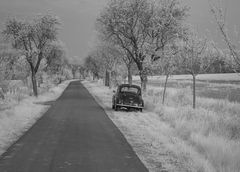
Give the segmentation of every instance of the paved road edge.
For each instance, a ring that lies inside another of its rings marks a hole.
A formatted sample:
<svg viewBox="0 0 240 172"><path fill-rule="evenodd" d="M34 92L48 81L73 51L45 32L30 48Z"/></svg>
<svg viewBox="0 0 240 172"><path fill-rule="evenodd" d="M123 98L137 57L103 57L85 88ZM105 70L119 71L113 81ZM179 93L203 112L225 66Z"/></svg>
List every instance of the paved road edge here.
<svg viewBox="0 0 240 172"><path fill-rule="evenodd" d="M31 124L27 126L23 126L17 133L14 133L15 137L16 138L12 138L5 144L7 145L3 145L3 149L0 153L0 159L5 156L5 155L11 148L13 146L27 134L31 128L33 128L36 123L43 118L45 113L50 109L51 105L42 105L41 110L37 113L39 113L37 118L33 119L32 123ZM66 81L65 80L66 84L63 89L59 94L54 97L52 97L44 101L55 101L59 99L62 95L63 93L69 85L73 80L68 80L70 81ZM46 93L47 95L51 90L51 89ZM34 101L35 104L38 101ZM54 86L53 88L55 88Z"/></svg>
<svg viewBox="0 0 240 172"><path fill-rule="evenodd" d="M148 170L149 171L148 163L146 163L144 158L138 153L132 144L131 145L128 139L127 139L121 129L121 128L118 127L118 126L112 118L111 116L113 116L113 112L109 110L107 110L107 107L103 102L97 95L93 94L91 90L87 88L85 84L83 83L85 82L80 81L84 87L84 89L85 87L88 91L99 105L100 105L107 115L107 116L114 124L119 130L124 137L128 143L132 148L135 153L144 165Z"/></svg>

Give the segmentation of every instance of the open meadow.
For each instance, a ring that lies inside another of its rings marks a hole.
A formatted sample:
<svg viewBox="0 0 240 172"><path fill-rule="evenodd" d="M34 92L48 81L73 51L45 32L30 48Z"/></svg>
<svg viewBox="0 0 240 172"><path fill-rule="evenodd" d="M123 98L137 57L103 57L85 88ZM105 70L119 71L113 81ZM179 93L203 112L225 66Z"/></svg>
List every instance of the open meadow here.
<svg viewBox="0 0 240 172"><path fill-rule="evenodd" d="M234 101L240 102L240 74L234 73L230 73L232 74L201 74L197 76L196 89L197 95L201 97L213 98L218 99L226 99L232 102L236 102ZM169 79L167 87L170 88L188 88L186 87L192 88L192 76L190 75L172 75ZM165 77L166 76L151 76L153 77L149 77L148 84L151 87L164 87ZM140 83L139 78L140 77L135 76L134 79L135 83Z"/></svg>
<svg viewBox="0 0 240 172"><path fill-rule="evenodd" d="M240 110L239 95L240 85L238 85L240 76L233 74L228 75L219 75L219 79L211 79L215 75L200 75L197 88L198 95L197 100L196 109L194 110L191 105L192 101L191 78L187 77L183 79L179 76L170 78L166 96L166 102L162 106L161 98L163 91L163 87L164 77L153 77L149 79L148 89L144 96L145 106L143 113L137 112L124 112L126 111L115 112L111 110L111 105L112 89L103 86L102 82L92 81L84 81L86 88L92 93L105 109L109 116L120 129L133 147L137 154L151 171L155 172L163 170L173 171L214 172L240 172ZM237 91L233 95L229 94L232 90ZM212 94L213 89L217 92ZM138 78L134 78L136 83Z"/></svg>

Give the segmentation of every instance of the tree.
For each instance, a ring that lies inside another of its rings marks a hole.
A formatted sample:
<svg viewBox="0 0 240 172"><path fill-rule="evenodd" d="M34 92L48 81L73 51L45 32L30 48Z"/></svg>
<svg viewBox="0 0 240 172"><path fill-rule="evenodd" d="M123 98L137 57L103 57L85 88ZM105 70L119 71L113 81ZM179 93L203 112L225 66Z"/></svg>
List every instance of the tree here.
<svg viewBox="0 0 240 172"><path fill-rule="evenodd" d="M80 64L78 69L80 74L81 79L85 79L86 75L85 71L86 73L86 67L82 64Z"/></svg>
<svg viewBox="0 0 240 172"><path fill-rule="evenodd" d="M28 65L25 59L25 57L20 54L20 55L17 59L16 61L16 57L12 59L14 60L13 61L12 65L11 62L9 65L13 66L11 67L12 71L12 75L11 79L16 80L22 80L26 86L27 84L27 77L29 76L30 70Z"/></svg>
<svg viewBox="0 0 240 172"><path fill-rule="evenodd" d="M129 53L123 49L119 48L115 45L109 44L111 43L107 41L103 41L100 43L104 45L105 46L100 46L97 48L102 47L99 49L104 52L100 56L104 55L103 59L105 59L105 64L108 66L105 66L109 69L110 66L110 71L113 71L115 74L118 73L116 67L117 69L116 64L119 66L119 65L125 65L126 69L127 67L127 75L125 75L126 73L122 71L122 72L121 76L125 78L126 76L128 79L128 83L131 84L132 84L132 72L134 64L134 62Z"/></svg>
<svg viewBox="0 0 240 172"><path fill-rule="evenodd" d="M116 69L118 64L119 66L120 64L121 56L122 56L121 52L114 46L106 43L106 44L98 46L96 52L98 56L98 58L100 58L102 62L102 66L105 71L105 86L107 86L111 87L112 83L113 77L116 77L117 73Z"/></svg>
<svg viewBox="0 0 240 172"><path fill-rule="evenodd" d="M228 48L230 51L231 55L235 62L235 67L236 71L240 71L240 51L236 48L238 47L236 43L234 43L234 41L230 39L229 33L227 32L226 21L226 9L223 8L221 4L219 5L221 6L217 6L212 3L211 5L210 3L210 9L214 17L217 24L217 26L220 32L223 37L223 39L228 47Z"/></svg>
<svg viewBox="0 0 240 172"><path fill-rule="evenodd" d="M169 45L170 46L177 40L184 37L187 33L188 29L187 28L184 24L184 20L186 19L189 8L186 6L181 6L180 2L177 0L161 0L163 1L158 1L154 4L153 8L152 27L149 34L150 36L150 41L151 57L153 61L154 61L160 58L164 58L166 52L165 48L169 49Z"/></svg>
<svg viewBox="0 0 240 172"><path fill-rule="evenodd" d="M19 73L15 69L17 65L17 64L20 60L21 53L13 49L7 44L4 44L4 43L0 45L0 69L1 73L0 77L0 81L5 80L9 80L17 78L15 76Z"/></svg>
<svg viewBox="0 0 240 172"><path fill-rule="evenodd" d="M234 68L235 62L233 62L233 59L229 56L231 56L228 51L225 52L216 47L216 46L213 41L212 44L212 49L207 52L209 52L208 55L211 56L212 61L211 66L206 72L209 73L231 73L235 72Z"/></svg>
<svg viewBox="0 0 240 172"><path fill-rule="evenodd" d="M171 74L178 70L179 66L177 65L179 64L178 60L179 50L177 46L178 45L173 45L169 47L168 48L168 49L165 48L164 52L164 56L158 60L160 62L158 62L162 72L165 76L164 89L162 97L162 104L166 103L165 102L165 98L167 86L168 80Z"/></svg>
<svg viewBox="0 0 240 172"><path fill-rule="evenodd" d="M191 74L193 78L193 108L197 107L196 106L196 78L199 73L204 73L211 65L211 56L206 56L207 46L207 40L198 38L196 34L194 33L190 33L187 38L186 37L183 43L182 41L181 60L179 64L184 72Z"/></svg>
<svg viewBox="0 0 240 172"><path fill-rule="evenodd" d="M119 50L121 51L121 55L120 56L121 60L125 65L127 69L127 72L128 84L130 84L131 86L132 82L132 68L134 64L134 62L132 58L131 59L131 55L127 52L123 50L124 51Z"/></svg>
<svg viewBox="0 0 240 172"><path fill-rule="evenodd" d="M91 72L93 76L93 80L95 80L95 78L99 79L100 78L100 74L101 70L100 72L101 68L100 70L102 63L101 65L101 61L95 56L91 54L91 55L88 56L85 60L84 65L86 68L87 72Z"/></svg>
<svg viewBox="0 0 240 172"><path fill-rule="evenodd" d="M171 74L175 71L177 67L176 60L176 54L179 52L176 48L175 42L182 38L186 35L187 29L183 24L183 22L186 18L188 10L188 7L184 6L181 6L179 1L175 0L171 0L167 1L161 1L154 6L155 7L153 21L153 28L151 32L151 47L152 53L151 58L155 63L159 63L161 67L162 72L166 77L164 85L164 89L162 99L162 104L164 104L167 85L168 79ZM156 62L160 60L160 62Z"/></svg>
<svg viewBox="0 0 240 172"><path fill-rule="evenodd" d="M107 40L116 45L122 49L127 52L127 56L131 57L136 64L138 68L141 81L142 90L146 90L146 86L147 80L148 69L145 65L146 59L150 56L153 60L157 59L156 52L160 51L169 41L177 37L176 31L176 27L181 26L177 24L179 24L185 14L185 9L179 7L177 1L178 0L171 0L172 3L166 3L170 1L132 0L128 1L122 0L112 0L109 4L101 14L97 21L98 30L101 34L105 40Z"/></svg>
<svg viewBox="0 0 240 172"><path fill-rule="evenodd" d="M6 23L4 28L3 33L7 38L11 40L14 48L22 51L29 66L31 71L32 84L33 88L33 92L35 96L38 96L36 77L41 62L45 57L44 52L51 42L56 40L58 31L57 25L59 25L58 19L50 15L37 16L34 20L28 22L15 19L9 19Z"/></svg>
<svg viewBox="0 0 240 172"><path fill-rule="evenodd" d="M120 0L112 0L109 4L101 14L101 15L97 20L98 28L99 32L103 33L102 35L111 42L118 46L128 53L129 56L133 59L136 64L138 68L142 87L144 91L146 89L147 75L143 62L146 57L145 47L147 43L147 31L150 26L151 17L152 17L151 9L150 5L147 1L143 0L132 0L128 1Z"/></svg>
<svg viewBox="0 0 240 172"><path fill-rule="evenodd" d="M68 65L69 65L68 61L66 57L66 53L64 49L64 48L60 42L54 42L47 47L49 48L46 48L45 53L44 51L46 62L46 66L45 70L49 72L50 74L57 75L58 77L59 83L61 83L63 78L62 79L63 75L64 68Z"/></svg>
<svg viewBox="0 0 240 172"><path fill-rule="evenodd" d="M77 64L70 64L71 69L73 77L74 78L76 79L77 78L77 74L79 71L79 65Z"/></svg>
<svg viewBox="0 0 240 172"><path fill-rule="evenodd" d="M46 64L46 70L50 71L52 75L53 74L56 74L60 72L61 71L61 67L65 64L68 64L66 57L65 52L62 46L57 43L55 43L50 45L49 45L46 51L45 50Z"/></svg>

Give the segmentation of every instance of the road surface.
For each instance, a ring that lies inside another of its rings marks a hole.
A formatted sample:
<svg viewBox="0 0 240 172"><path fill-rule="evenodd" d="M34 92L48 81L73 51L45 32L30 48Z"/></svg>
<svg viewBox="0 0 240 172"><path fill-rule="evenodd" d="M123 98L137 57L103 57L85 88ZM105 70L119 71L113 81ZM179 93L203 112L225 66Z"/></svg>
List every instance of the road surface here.
<svg viewBox="0 0 240 172"><path fill-rule="evenodd" d="M144 172L148 171L136 155L119 130L107 116L104 111L96 102L90 94L79 81L73 81L67 88L62 95L57 101L52 103L52 106L38 122L22 137L3 154L0 158L0 172Z"/></svg>

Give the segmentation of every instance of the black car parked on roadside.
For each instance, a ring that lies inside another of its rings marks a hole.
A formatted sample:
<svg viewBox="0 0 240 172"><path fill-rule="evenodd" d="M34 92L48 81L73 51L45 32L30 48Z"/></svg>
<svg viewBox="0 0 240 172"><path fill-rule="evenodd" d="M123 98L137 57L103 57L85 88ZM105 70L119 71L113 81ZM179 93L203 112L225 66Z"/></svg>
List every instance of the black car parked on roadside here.
<svg viewBox="0 0 240 172"><path fill-rule="evenodd" d="M120 109L120 108L131 109L135 109L141 111L143 111L142 110L144 106L144 102L142 98L141 88L139 86L135 85L125 84L123 84L118 86L117 91L114 91L114 94L112 98L112 108L116 111Z"/></svg>

